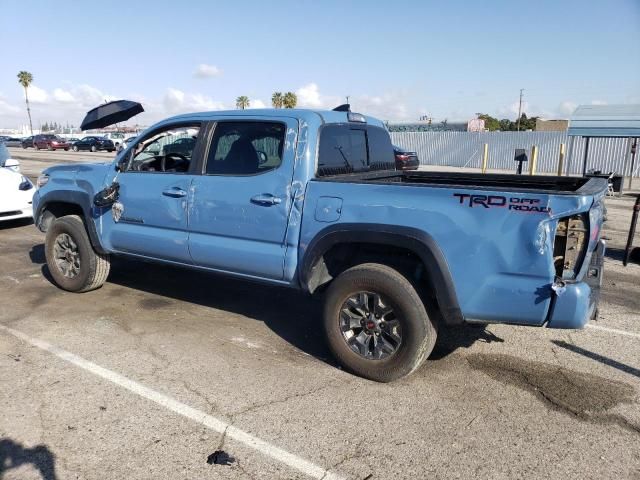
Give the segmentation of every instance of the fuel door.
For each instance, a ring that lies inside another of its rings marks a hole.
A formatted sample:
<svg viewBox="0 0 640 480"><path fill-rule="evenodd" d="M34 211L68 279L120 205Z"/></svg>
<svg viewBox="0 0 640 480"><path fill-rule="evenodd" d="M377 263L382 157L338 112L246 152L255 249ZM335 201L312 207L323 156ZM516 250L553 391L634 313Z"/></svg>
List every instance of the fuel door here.
<svg viewBox="0 0 640 480"><path fill-rule="evenodd" d="M321 222L329 223L337 221L340 218L342 209L342 199L337 197L320 197L317 203L315 213L315 220Z"/></svg>

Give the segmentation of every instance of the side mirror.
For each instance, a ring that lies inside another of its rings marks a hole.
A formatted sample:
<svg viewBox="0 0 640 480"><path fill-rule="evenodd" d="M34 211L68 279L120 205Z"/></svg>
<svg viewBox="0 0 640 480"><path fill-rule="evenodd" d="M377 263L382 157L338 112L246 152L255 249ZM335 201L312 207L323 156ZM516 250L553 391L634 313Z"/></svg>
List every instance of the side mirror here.
<svg viewBox="0 0 640 480"><path fill-rule="evenodd" d="M19 161L15 159L9 158L4 163L3 167L15 172L19 172L20 170L20 165Z"/></svg>
<svg viewBox="0 0 640 480"><path fill-rule="evenodd" d="M119 159L115 166L115 170L118 172L122 172L126 171L128 163L128 159L127 156L123 157L124 158Z"/></svg>

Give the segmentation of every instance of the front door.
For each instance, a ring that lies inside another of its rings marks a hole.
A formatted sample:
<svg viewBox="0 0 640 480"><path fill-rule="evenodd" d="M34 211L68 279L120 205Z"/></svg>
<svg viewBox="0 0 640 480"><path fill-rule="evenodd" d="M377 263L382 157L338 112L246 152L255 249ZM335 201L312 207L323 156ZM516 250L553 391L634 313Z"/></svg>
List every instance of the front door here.
<svg viewBox="0 0 640 480"><path fill-rule="evenodd" d="M118 202L112 207L112 216L105 221L111 222L105 236L114 251L182 263L191 263L188 246L188 205L194 176L192 171L196 166L199 149L175 151L174 145L182 143L182 139L188 138L197 143L200 136L200 124L180 124L160 127L135 143L124 155L129 157L123 171L116 176L120 186Z"/></svg>
<svg viewBox="0 0 640 480"><path fill-rule="evenodd" d="M193 262L197 265L229 272L278 280L283 279L283 266L286 252L285 237L291 203L291 188L295 151L296 120L279 118L260 120L238 120L220 121L215 124L202 175L193 178L194 201L189 220L189 246Z"/></svg>

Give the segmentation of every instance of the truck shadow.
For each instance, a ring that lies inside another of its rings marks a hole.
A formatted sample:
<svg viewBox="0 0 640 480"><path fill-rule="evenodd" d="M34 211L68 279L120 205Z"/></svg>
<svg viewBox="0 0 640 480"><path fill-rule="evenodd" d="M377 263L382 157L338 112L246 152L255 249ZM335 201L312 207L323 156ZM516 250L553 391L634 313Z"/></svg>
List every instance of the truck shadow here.
<svg viewBox="0 0 640 480"><path fill-rule="evenodd" d="M25 465L32 465L39 473L43 480L56 480L55 465L55 456L46 445L37 445L32 448L26 448L20 444L8 438L2 438L0 441L0 479L4 478L4 474L10 470L19 468Z"/></svg>
<svg viewBox="0 0 640 480"><path fill-rule="evenodd" d="M149 293L155 296L140 300L140 307L146 310L156 310L168 307L176 300L236 314L262 322L276 334L296 348L329 364L337 366L325 342L322 326L322 299L291 289L252 282L195 270L127 259L113 258L108 283ZM430 358L437 360L447 356L459 348L467 348L476 342L504 341L480 326L464 326L459 328L441 329L434 351ZM29 254L32 262L41 265L44 278L54 283L45 262L43 245L35 245ZM117 289L111 291L111 295L120 295Z"/></svg>

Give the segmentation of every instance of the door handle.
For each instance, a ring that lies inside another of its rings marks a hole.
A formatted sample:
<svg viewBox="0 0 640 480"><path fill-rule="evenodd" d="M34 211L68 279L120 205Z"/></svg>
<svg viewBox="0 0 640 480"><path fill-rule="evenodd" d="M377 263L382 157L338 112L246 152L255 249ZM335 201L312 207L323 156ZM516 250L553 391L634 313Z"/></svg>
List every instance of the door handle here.
<svg viewBox="0 0 640 480"><path fill-rule="evenodd" d="M166 196L174 198L178 198L183 197L187 195L186 191L178 187L172 187L174 188L167 189L162 192L163 195Z"/></svg>
<svg viewBox="0 0 640 480"><path fill-rule="evenodd" d="M281 203L282 199L271 194L260 194L252 197L251 200L252 203L265 206L276 205Z"/></svg>

